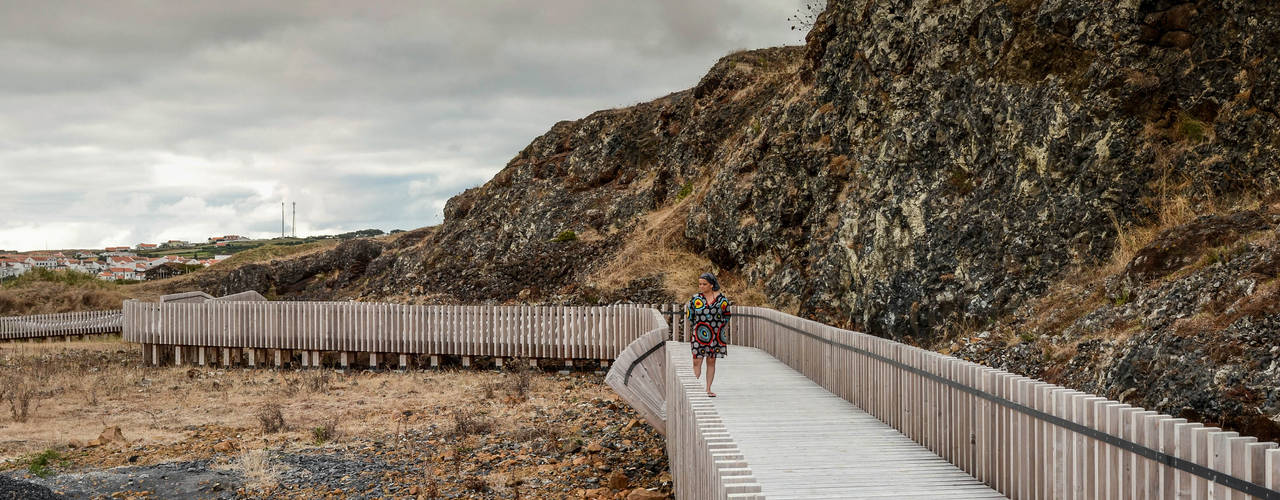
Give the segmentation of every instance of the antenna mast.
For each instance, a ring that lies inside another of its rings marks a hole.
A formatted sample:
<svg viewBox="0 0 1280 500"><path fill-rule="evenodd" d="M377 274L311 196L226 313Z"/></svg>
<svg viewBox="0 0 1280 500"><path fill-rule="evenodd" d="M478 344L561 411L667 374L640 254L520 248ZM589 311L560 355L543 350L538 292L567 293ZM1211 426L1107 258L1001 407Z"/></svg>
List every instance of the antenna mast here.
<svg viewBox="0 0 1280 500"><path fill-rule="evenodd" d="M281 206L281 231L280 235L282 239L285 234L285 203L286 202L282 201Z"/></svg>
<svg viewBox="0 0 1280 500"><path fill-rule="evenodd" d="M296 231L296 202L292 202L292 223L291 227L292 231L292 237L297 238Z"/></svg>

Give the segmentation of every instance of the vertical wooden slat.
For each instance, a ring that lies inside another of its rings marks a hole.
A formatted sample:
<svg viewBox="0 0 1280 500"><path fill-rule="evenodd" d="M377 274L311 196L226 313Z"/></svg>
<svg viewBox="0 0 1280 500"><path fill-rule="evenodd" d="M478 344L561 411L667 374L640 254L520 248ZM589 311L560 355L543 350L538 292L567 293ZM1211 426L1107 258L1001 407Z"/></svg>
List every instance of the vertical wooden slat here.
<svg viewBox="0 0 1280 500"><path fill-rule="evenodd" d="M1271 449L1266 451L1265 458L1265 485L1272 490L1280 491L1280 449Z"/></svg>
<svg viewBox="0 0 1280 500"><path fill-rule="evenodd" d="M1198 465L1212 468L1213 456L1210 444L1210 435L1220 432L1221 429L1213 427L1200 427L1191 429L1192 441L1191 445L1192 461ZM1192 500L1205 500L1209 499L1210 482L1200 476L1192 476Z"/></svg>

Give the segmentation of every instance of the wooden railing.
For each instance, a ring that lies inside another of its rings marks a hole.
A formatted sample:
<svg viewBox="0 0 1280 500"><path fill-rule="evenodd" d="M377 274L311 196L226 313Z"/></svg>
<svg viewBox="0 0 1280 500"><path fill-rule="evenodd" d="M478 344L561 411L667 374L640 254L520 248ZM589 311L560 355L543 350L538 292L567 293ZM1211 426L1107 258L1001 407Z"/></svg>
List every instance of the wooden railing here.
<svg viewBox="0 0 1280 500"><path fill-rule="evenodd" d="M651 329L631 343L619 353L605 379L608 385L643 416L648 423L662 434L666 434L666 355L663 349L670 335L670 330L666 320L659 311L650 308L651 318Z"/></svg>
<svg viewBox="0 0 1280 500"><path fill-rule="evenodd" d="M0 340L11 340L105 334L121 332L122 317L120 309L107 311L92 311L7 317L0 317Z"/></svg>
<svg viewBox="0 0 1280 500"><path fill-rule="evenodd" d="M144 344L144 356L151 365L167 361L182 363L184 359L199 363L220 361L225 365L246 361L248 365L279 364L301 353L303 366L318 366L325 357L343 366L354 363L357 355L377 366L379 355L398 355L402 367L411 356L429 355L433 365L439 355L464 356L464 365L470 356L610 361L634 339L652 329L652 310L629 305L598 307L465 306L423 306L354 302L250 302L152 303L128 301L124 304L124 340Z"/></svg>
<svg viewBox="0 0 1280 500"><path fill-rule="evenodd" d="M873 336L840 329L763 308L735 307L730 331L732 343L762 349L834 393L866 411L1012 499L1196 499L1251 498L1280 499L1280 446L1248 437L983 366Z"/></svg>

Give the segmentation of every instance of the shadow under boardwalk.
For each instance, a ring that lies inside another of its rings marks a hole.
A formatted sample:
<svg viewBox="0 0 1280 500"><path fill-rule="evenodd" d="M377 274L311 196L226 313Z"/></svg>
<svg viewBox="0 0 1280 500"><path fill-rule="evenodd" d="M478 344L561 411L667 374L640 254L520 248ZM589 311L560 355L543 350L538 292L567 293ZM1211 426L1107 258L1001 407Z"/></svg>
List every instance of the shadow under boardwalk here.
<svg viewBox="0 0 1280 500"><path fill-rule="evenodd" d="M965 499L1000 498L1004 496L855 406L828 391L766 353L753 348L732 345L729 357L719 360L713 390L719 396L711 399L729 432L739 446L765 496L770 499L870 498Z"/></svg>

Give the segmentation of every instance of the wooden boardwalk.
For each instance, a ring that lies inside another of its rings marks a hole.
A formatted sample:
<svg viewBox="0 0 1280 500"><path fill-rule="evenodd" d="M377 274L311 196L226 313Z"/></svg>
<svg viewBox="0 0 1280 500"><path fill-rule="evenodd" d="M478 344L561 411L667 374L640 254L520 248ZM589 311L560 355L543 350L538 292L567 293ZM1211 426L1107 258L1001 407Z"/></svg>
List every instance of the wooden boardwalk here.
<svg viewBox="0 0 1280 500"><path fill-rule="evenodd" d="M710 399L743 455L763 493L768 499L875 498L965 499L1006 498L963 471L764 352L752 347L732 346L729 357L719 362L713 389L719 397Z"/></svg>

